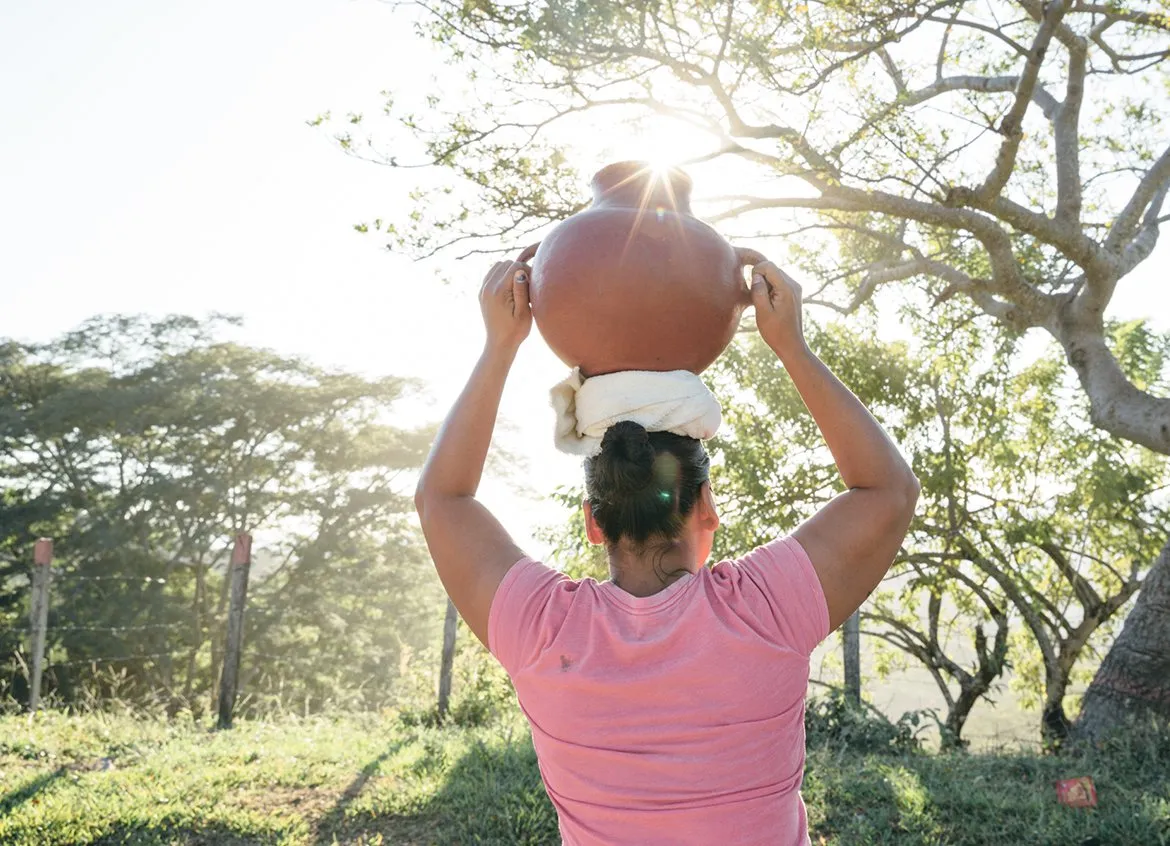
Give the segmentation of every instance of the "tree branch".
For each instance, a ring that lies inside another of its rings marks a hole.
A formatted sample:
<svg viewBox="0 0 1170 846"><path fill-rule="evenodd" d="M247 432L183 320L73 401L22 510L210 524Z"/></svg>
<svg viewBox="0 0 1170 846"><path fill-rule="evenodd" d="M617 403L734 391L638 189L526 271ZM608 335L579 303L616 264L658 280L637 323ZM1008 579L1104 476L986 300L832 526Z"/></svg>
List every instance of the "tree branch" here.
<svg viewBox="0 0 1170 846"><path fill-rule="evenodd" d="M1136 10L1126 10L1120 5L1107 5L1078 2L1074 11L1102 15L1112 21L1129 23L1145 26L1170 32L1170 18L1164 13L1159 13Z"/></svg>
<svg viewBox="0 0 1170 846"><path fill-rule="evenodd" d="M1036 545L1052 560L1057 569L1072 588L1087 616L1094 613L1102 606L1102 600L1091 583L1072 567L1071 563L1062 550L1050 541L1042 541Z"/></svg>
<svg viewBox="0 0 1170 846"><path fill-rule="evenodd" d="M927 15L923 18L929 21L959 26L972 29L986 33L998 39L1006 44L1021 57L1028 56L1028 49L1009 37L1003 31L1003 27L994 27L975 21L960 19L939 18L932 15Z"/></svg>
<svg viewBox="0 0 1170 846"><path fill-rule="evenodd" d="M1104 248L1119 254L1127 242L1133 238L1143 214L1156 197L1160 195L1164 198L1167 188L1170 188L1170 146L1168 146L1141 180L1125 206L1115 219L1111 226L1104 242ZM1160 212L1161 200L1158 204Z"/></svg>
<svg viewBox="0 0 1170 846"><path fill-rule="evenodd" d="M963 90L984 93L1008 93L1016 90L1020 83L1020 76L982 76L961 75L942 78L922 88L902 93L866 120L844 141L834 146L830 155L836 157L860 138L871 128L894 113L915 107L947 93ZM1042 86L1038 85L1033 88L1032 99L1042 110L1046 117L1053 119L1059 106L1055 97Z"/></svg>
<svg viewBox="0 0 1170 846"><path fill-rule="evenodd" d="M1150 256L1159 238L1160 226L1170 218L1160 215L1170 186L1163 186L1152 200L1143 219L1143 223L1137 234L1123 249L1120 266L1117 273L1119 280Z"/></svg>
<svg viewBox="0 0 1170 846"><path fill-rule="evenodd" d="M761 198L745 202L707 219L717 222L758 210L780 208L794 208L881 213L955 230L969 231L979 240L987 251L993 273L983 302L995 310L996 316L1007 318L1022 326L1049 325L1058 302L1054 298L1035 289L1023 277L1014 256L1009 236L994 220L970 209L949 207L907 198L880 191L865 191L837 186L826 189L819 198ZM990 294L998 294L1015 308L996 306ZM970 295L975 288L959 288Z"/></svg>
<svg viewBox="0 0 1170 846"><path fill-rule="evenodd" d="M1079 155L1080 151L1079 127L1081 106L1083 100L1087 58L1087 50L1082 42L1069 50L1069 72L1064 100L1057 109L1054 125L1054 149L1057 178L1057 202L1055 218L1069 233L1081 234L1080 222L1082 195Z"/></svg>
<svg viewBox="0 0 1170 846"><path fill-rule="evenodd" d="M1060 342L1090 402L1090 420L1096 426L1112 434L1145 446L1162 454L1170 454L1170 398L1156 397L1136 387L1125 375L1105 339L1100 315L1091 301L1081 301L1083 292L1065 308L1065 317L1049 329Z"/></svg>
<svg viewBox="0 0 1170 846"><path fill-rule="evenodd" d="M1023 136L1022 121L1031 99L1047 49L1057 27L1070 7L1072 0L1051 0L1044 8L1040 26L1029 50L1024 69L1021 74L1015 100L1012 107L1002 121L998 132L1004 136L992 170L984 182L977 190L978 195L988 198L996 197L1002 192L1014 168L1019 146Z"/></svg>

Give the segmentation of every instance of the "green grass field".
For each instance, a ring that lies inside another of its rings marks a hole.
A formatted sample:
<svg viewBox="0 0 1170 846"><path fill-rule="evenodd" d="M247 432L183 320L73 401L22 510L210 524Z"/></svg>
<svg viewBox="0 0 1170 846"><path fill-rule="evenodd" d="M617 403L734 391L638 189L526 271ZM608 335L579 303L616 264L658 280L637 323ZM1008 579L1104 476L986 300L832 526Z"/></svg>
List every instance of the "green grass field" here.
<svg viewBox="0 0 1170 846"><path fill-rule="evenodd" d="M429 844L557 844L555 817L541 786L529 737L523 725L513 720L477 728L408 727L392 713L237 724L234 730L218 733L190 725L100 714L78 717L45 712L31 722L27 716L0 716L0 845L47 846L58 844ZM815 844L1027 844L1123 846L1170 844L1170 739L1135 740L1113 749L1052 756L1030 754L865 754L820 744L810 751L805 789ZM1097 810L1069 809L1056 803L1053 782L1058 778L1093 775L1100 795Z"/></svg>

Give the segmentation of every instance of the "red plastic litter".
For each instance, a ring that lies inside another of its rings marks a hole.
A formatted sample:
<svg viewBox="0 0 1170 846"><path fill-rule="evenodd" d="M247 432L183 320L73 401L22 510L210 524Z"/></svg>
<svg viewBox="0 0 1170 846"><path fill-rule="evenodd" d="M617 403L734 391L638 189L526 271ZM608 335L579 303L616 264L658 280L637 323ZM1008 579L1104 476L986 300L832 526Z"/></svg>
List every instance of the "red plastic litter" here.
<svg viewBox="0 0 1170 846"><path fill-rule="evenodd" d="M1062 804L1072 808L1097 807L1097 796L1092 777L1086 776L1056 781L1057 800Z"/></svg>

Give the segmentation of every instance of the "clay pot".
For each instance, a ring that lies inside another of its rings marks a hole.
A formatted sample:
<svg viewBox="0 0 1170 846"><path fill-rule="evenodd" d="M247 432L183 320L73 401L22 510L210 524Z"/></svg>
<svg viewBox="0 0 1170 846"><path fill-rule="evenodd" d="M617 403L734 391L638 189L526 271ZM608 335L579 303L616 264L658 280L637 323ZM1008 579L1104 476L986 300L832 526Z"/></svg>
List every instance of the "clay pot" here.
<svg viewBox="0 0 1170 846"><path fill-rule="evenodd" d="M567 365L580 367L586 376L626 370L689 370L698 374L712 364L731 340L749 296L737 253L715 230L690 214L691 180L681 169L660 173L639 162L623 162L607 166L592 177L593 205L561 223L539 244L532 262L530 293L535 322L548 345Z"/></svg>

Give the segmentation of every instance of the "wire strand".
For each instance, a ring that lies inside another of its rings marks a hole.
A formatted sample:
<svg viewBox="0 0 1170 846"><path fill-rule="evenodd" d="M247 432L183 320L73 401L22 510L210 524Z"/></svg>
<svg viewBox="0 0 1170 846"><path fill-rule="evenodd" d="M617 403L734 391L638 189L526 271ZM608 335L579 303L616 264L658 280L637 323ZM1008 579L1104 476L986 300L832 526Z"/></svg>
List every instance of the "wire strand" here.
<svg viewBox="0 0 1170 846"><path fill-rule="evenodd" d="M88 665L129 661L133 661L163 657L174 657L177 652L158 652L156 653L145 653L134 655L101 657L81 659L59 662L53 662L47 665L48 668Z"/></svg>
<svg viewBox="0 0 1170 846"><path fill-rule="evenodd" d="M82 631L93 632L111 632L134 631L161 630L191 625L189 623L179 622L147 624L121 626L49 626L47 632L78 632Z"/></svg>
<svg viewBox="0 0 1170 846"><path fill-rule="evenodd" d="M152 583L165 584L168 579L156 577L100 575L96 576L86 575L80 575L76 573L69 573L53 572L53 582L68 581L88 581L95 582L112 581L151 584Z"/></svg>

